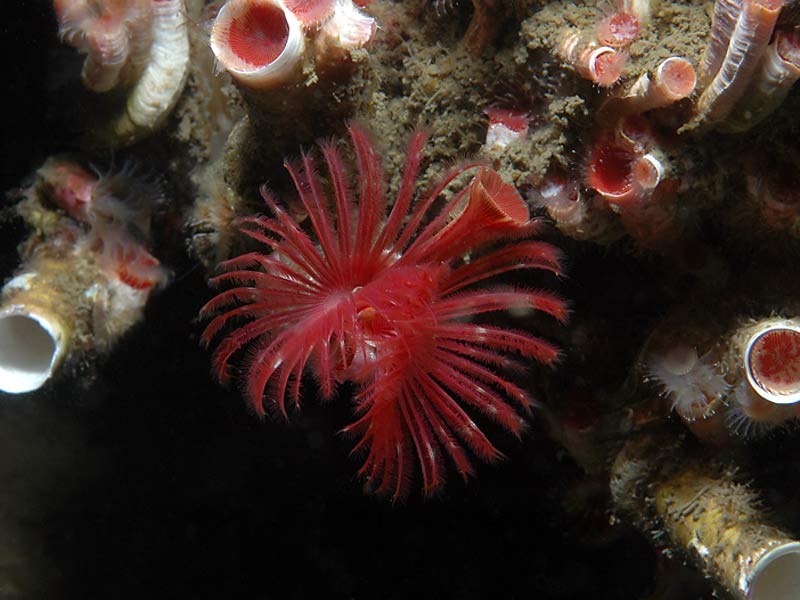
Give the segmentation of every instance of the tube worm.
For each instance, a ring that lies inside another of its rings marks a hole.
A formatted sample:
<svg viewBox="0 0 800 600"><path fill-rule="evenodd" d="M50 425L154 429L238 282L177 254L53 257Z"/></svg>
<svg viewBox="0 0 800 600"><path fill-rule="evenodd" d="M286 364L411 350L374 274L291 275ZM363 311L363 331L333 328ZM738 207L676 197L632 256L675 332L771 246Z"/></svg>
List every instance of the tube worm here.
<svg viewBox="0 0 800 600"><path fill-rule="evenodd" d="M712 417L719 408L719 400L728 393L729 386L709 354L698 355L697 346L676 340L673 344L650 352L646 360L649 376L662 386L666 395L672 400L673 408L685 423L689 424Z"/></svg>
<svg viewBox="0 0 800 600"><path fill-rule="evenodd" d="M610 12L597 22L595 29L596 37L600 44L617 48L623 48L633 42L639 35L641 25L640 16L629 7L625 6L626 2L620 2Z"/></svg>
<svg viewBox="0 0 800 600"><path fill-rule="evenodd" d="M747 380L753 390L764 399L775 404L793 404L800 401L800 321L793 319L768 319L755 325L745 333L748 337L743 349L743 358Z"/></svg>
<svg viewBox="0 0 800 600"><path fill-rule="evenodd" d="M644 74L621 95L611 97L601 106L596 115L598 121L606 123L627 115L640 114L653 109L669 106L691 95L695 89L696 81L695 69L687 59L680 57L670 57L661 62L652 75Z"/></svg>
<svg viewBox="0 0 800 600"><path fill-rule="evenodd" d="M236 81L251 89L259 89L275 87L300 75L300 68L305 47L305 40L299 20L277 0L232 0L224 5L215 19L210 40L212 50L220 65L230 73Z"/></svg>
<svg viewBox="0 0 800 600"><path fill-rule="evenodd" d="M800 416L800 319L789 319L777 316L754 320L739 321L724 338L723 361L727 379L733 389L728 398L727 425L731 432L742 437L757 437L785 425Z"/></svg>
<svg viewBox="0 0 800 600"><path fill-rule="evenodd" d="M729 426L735 433L744 437L758 437L776 428L784 426L799 416L800 398L800 320L776 317L738 323L729 339L726 361L730 379L737 385L730 401L731 408L728 418Z"/></svg>
<svg viewBox="0 0 800 600"><path fill-rule="evenodd" d="M300 81L310 60L317 68L332 69L335 64L348 61L350 51L368 45L376 30L375 20L364 13L350 0L336 0L335 4L294 2L287 4L278 0L229 0L219 12L213 24L210 42L212 50L221 68L227 70L241 86L254 91L268 90L295 84ZM324 5L322 10L317 10L317 4Z"/></svg>
<svg viewBox="0 0 800 600"><path fill-rule="evenodd" d="M617 128L600 132L592 148L587 165L586 177L588 185L602 197L613 211L618 213L627 232L641 244L648 247L661 247L671 242L678 234L674 198L680 183L672 163L651 132L646 120L636 117L629 117L622 120Z"/></svg>
<svg viewBox="0 0 800 600"><path fill-rule="evenodd" d="M726 443L729 439L724 416L726 407L724 401L731 387L726 380L720 355L716 326L712 323L696 321L696 317L689 316L683 310L666 317L652 332L645 343L638 361L644 381L657 384L661 394L669 400L675 413L695 436L707 444L718 445Z"/></svg>
<svg viewBox="0 0 800 600"><path fill-rule="evenodd" d="M589 240L597 242L612 242L625 235L609 210L604 206L599 206L582 193L577 181L569 179L562 174L554 173L546 177L539 186L532 189L529 195L529 200L533 206L544 208L559 230L566 235L577 240Z"/></svg>
<svg viewBox="0 0 800 600"><path fill-rule="evenodd" d="M617 203L633 197L636 193L632 176L633 166L638 159L639 150L635 145L620 137L613 131L605 131L600 134L591 148L587 170L587 184L602 197L611 203Z"/></svg>
<svg viewBox="0 0 800 600"><path fill-rule="evenodd" d="M377 23L375 19L365 13L351 0L337 0L333 11L329 19L321 24L319 33L314 39L314 56L315 68L325 76L335 76L341 71L347 73L352 62L351 57L351 51L367 47L372 40L377 30Z"/></svg>
<svg viewBox="0 0 800 600"><path fill-rule="evenodd" d="M184 87L188 75L189 45L184 0L117 0L101 3L84 0L55 0L54 5L63 40L87 54L82 76L87 88L97 92L107 92L113 89L127 89L122 107L111 111L110 120L93 129L91 136L94 142L104 145L117 146L129 145L145 137L160 127L174 107Z"/></svg>
<svg viewBox="0 0 800 600"><path fill-rule="evenodd" d="M720 129L731 132L738 132L747 130L760 122L775 110L783 102L792 86L800 77L800 32L780 30L775 33L773 41L767 48L748 88L742 99L738 102L725 122L721 124Z"/></svg>
<svg viewBox="0 0 800 600"><path fill-rule="evenodd" d="M631 438L616 458L612 467L610 488L613 500L618 510L626 515L643 531L652 535L656 542L665 532L673 546L688 556L697 567L720 587L739 600L770 600L794 598L800 586L800 544L784 531L770 524L755 493L747 486L735 481L732 471L698 456L690 456L680 440L667 434L650 434Z"/></svg>
<svg viewBox="0 0 800 600"><path fill-rule="evenodd" d="M601 87L608 87L616 83L622 74L626 58L625 54L614 48L601 45L593 38L583 35L580 31L572 29L563 32L561 42L556 50L556 54L563 63L571 67L582 77Z"/></svg>
<svg viewBox="0 0 800 600"><path fill-rule="evenodd" d="M76 228L70 228L61 235L36 241L33 252L23 262L17 274L5 284L0 295L0 390L9 393L34 392L55 375L62 366L75 367L92 353L108 351L122 335L141 319L145 305L153 289L165 281L165 272L156 260L141 247L127 246L126 251L136 250L135 254L126 255L116 251L105 258L95 250L95 238Z"/></svg>
<svg viewBox="0 0 800 600"><path fill-rule="evenodd" d="M704 54L700 68L700 86L706 87L719 70L726 55L737 20L740 13L743 0L715 0L710 38Z"/></svg>
<svg viewBox="0 0 800 600"><path fill-rule="evenodd" d="M116 0L104 3L93 2L89 0L54 0L54 7L59 24L59 34L64 41L87 55L82 71L82 79L87 88L96 92L106 92L118 86L130 85L140 76L147 62L152 36L153 8L151 0Z"/></svg>
<svg viewBox="0 0 800 600"><path fill-rule="evenodd" d="M712 37L703 60L702 80L709 80L696 105L697 122L717 123L724 120L744 93L766 49L784 0L741 0L740 6L727 0L717 0L715 7L715 23L712 27ZM722 46L725 39L729 42Z"/></svg>
<svg viewBox="0 0 800 600"><path fill-rule="evenodd" d="M112 145L129 145L147 136L162 126L177 102L184 88L188 76L189 56L189 39L185 11L184 0L153 0L153 29L149 60L144 71L128 95L124 109L116 115L102 132L101 137L108 139Z"/></svg>
<svg viewBox="0 0 800 600"><path fill-rule="evenodd" d="M75 284L85 270L75 268L78 261L70 250L73 246L72 231L40 244L29 259L25 261L16 276L6 283L0 295L0 390L9 393L24 393L38 389L61 367L66 356L71 355L79 334L80 311L73 296L72 285L64 285L65 273L72 273L70 284ZM90 284L87 278L79 287L88 289Z"/></svg>
<svg viewBox="0 0 800 600"><path fill-rule="evenodd" d="M0 390L12 393L30 392L39 388L64 366L76 366L93 353L108 351L121 335L141 319L146 302L153 291L167 283L167 272L142 244L149 225L148 198L140 197L150 186L131 186L130 172L126 171L99 179L66 158L51 158L39 169L35 183L24 192L25 198L17 210L38 230L22 248L22 263L15 276L5 284L0 295ZM59 217L47 204L56 204L68 213ZM39 227L47 221L54 224L44 230ZM124 197L126 189L135 197Z"/></svg>

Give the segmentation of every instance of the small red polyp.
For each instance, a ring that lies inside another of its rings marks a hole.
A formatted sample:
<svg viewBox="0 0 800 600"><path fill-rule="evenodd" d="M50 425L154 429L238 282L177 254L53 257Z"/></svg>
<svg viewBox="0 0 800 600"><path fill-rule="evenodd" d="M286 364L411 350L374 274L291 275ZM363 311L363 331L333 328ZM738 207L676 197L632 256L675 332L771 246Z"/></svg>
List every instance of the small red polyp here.
<svg viewBox="0 0 800 600"><path fill-rule="evenodd" d="M616 51L611 48L600 48L587 55L588 72L591 80L601 87L607 87L613 85L621 76L626 59L626 55Z"/></svg>
<svg viewBox="0 0 800 600"><path fill-rule="evenodd" d="M625 47L634 41L638 36L640 28L639 20L637 16L628 12L620 11L607 16L598 22L596 28L597 39L601 44L617 48Z"/></svg>

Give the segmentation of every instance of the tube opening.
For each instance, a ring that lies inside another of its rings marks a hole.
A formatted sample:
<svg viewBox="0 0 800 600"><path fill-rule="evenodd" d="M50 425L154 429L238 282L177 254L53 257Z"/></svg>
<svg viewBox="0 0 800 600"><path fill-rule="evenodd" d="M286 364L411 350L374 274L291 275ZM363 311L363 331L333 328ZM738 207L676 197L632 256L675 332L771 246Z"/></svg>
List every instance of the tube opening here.
<svg viewBox="0 0 800 600"><path fill-rule="evenodd" d="M52 329L35 316L24 314L8 314L0 316L0 390L10 393L22 393L35 390L42 386L50 377L59 352L59 344Z"/></svg>
<svg viewBox="0 0 800 600"><path fill-rule="evenodd" d="M773 549L764 555L756 564L750 579L750 584L746 600L793 600L797 598L800 587L800 542L792 542Z"/></svg>
<svg viewBox="0 0 800 600"><path fill-rule="evenodd" d="M791 404L800 400L800 329L785 327L772 327L753 336L747 346L745 360L746 372L748 380L758 394L768 401L780 404Z"/></svg>

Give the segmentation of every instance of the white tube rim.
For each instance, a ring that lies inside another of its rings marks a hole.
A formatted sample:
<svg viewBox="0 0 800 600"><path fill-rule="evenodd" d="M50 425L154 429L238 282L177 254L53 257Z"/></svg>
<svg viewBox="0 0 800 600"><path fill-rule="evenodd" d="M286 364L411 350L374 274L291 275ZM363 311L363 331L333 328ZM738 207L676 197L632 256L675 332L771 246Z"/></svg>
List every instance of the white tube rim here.
<svg viewBox="0 0 800 600"><path fill-rule="evenodd" d="M792 541L772 548L759 558L749 575L746 590L746 600L792 600L796 597L795 593L800 585L800 542ZM780 593L776 594L775 585L779 586L783 583L783 591L786 591L786 580L777 582L764 593L764 582L763 577L768 568L775 565L776 561L794 556L794 562L789 569L793 575L791 582L792 590L788 594Z"/></svg>
<svg viewBox="0 0 800 600"><path fill-rule="evenodd" d="M281 52L273 61L265 65L251 68L229 64L223 59L232 52L222 47L226 42L220 42L219 36L215 35L217 22L230 22L232 18L229 13L238 8L238 3L232 2L226 3L219 12L215 21L215 26L212 30L210 44L216 58L224 68L236 79L245 85L256 88L279 84L289 78L301 60L305 47L304 36L300 22L294 14L285 7L284 3L279 0L259 0L262 2L273 5L282 11L288 27L288 32L285 45Z"/></svg>
<svg viewBox="0 0 800 600"><path fill-rule="evenodd" d="M757 381L753 374L750 366L751 362L751 353L756 342L764 335L772 331L779 330L789 330L800 334L800 325L794 322L786 320L772 320L757 328L749 337L745 347L744 358L744 368L747 380L754 392L764 399L772 403L785 405L800 402L800 381L798 384L798 388L795 392L783 394L771 392L770 390L764 388L762 384Z"/></svg>
<svg viewBox="0 0 800 600"><path fill-rule="evenodd" d="M49 380L64 358L65 350L65 336L64 329L58 318L47 314L47 311L24 305L11 305L0 311L0 391L13 394L24 393L37 390ZM26 319L31 322L23 327L28 327L28 331L3 331L3 322L8 319ZM26 348L18 344L28 342L28 357L18 353ZM34 323L40 330L30 327Z"/></svg>

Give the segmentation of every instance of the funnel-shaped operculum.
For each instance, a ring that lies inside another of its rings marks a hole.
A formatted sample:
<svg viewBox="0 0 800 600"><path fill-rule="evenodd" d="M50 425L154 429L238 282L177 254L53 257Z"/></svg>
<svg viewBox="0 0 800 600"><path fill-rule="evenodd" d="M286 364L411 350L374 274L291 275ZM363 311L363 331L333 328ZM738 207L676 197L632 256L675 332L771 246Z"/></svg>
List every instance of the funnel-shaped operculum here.
<svg viewBox="0 0 800 600"><path fill-rule="evenodd" d="M468 188L465 207L452 220L421 246L420 252L426 257L441 260L458 257L470 250L476 250L493 241L529 232L530 214L527 204L513 185L504 182L498 173L492 169L484 167L480 169Z"/></svg>
<svg viewBox="0 0 800 600"><path fill-rule="evenodd" d="M748 130L768 116L783 102L791 88L800 77L800 32L794 31L776 31L773 41L767 48L748 88L742 99L737 103L732 112L723 125L724 130L736 132Z"/></svg>
<svg viewBox="0 0 800 600"><path fill-rule="evenodd" d="M654 79L655 87L652 93L653 108L667 105L687 97L694 91L696 84L696 74L693 66L687 59L680 57L671 57L661 62L656 71Z"/></svg>
<svg viewBox="0 0 800 600"><path fill-rule="evenodd" d="M759 396L767 401L779 404L793 404L800 401L800 323L793 320L771 319L755 327L745 346L743 360L748 383Z"/></svg>
<svg viewBox="0 0 800 600"><path fill-rule="evenodd" d="M596 40L591 37L583 35L579 31L570 29L563 32L560 43L556 51L557 56L566 64L572 67L582 77L591 81L601 87L608 87L616 83L622 73L627 58L626 54L608 46L601 46Z"/></svg>
<svg viewBox="0 0 800 600"><path fill-rule="evenodd" d="M742 0L742 8L738 15L723 59L718 70L700 97L696 108L699 121L714 123L723 121L731 111L736 103L743 95L766 49L782 6L784 0Z"/></svg>
<svg viewBox="0 0 800 600"><path fill-rule="evenodd" d="M617 82L621 75L627 58L625 54L608 46L602 46L596 48L586 47L579 56L576 66L577 71L585 78L602 87L608 87Z"/></svg>
<svg viewBox="0 0 800 600"><path fill-rule="evenodd" d="M625 230L641 244L647 247L660 247L672 242L678 232L675 219L674 197L681 181L675 175L666 154L661 150L643 118L629 117L622 120L616 130L602 132L593 147L588 161L586 177L587 182L607 204L610 209L619 214Z"/></svg>
<svg viewBox="0 0 800 600"><path fill-rule="evenodd" d="M652 190L657 187L664 177L665 171L665 165L660 153L651 152L641 157L634 163L632 171L632 176L636 186L643 190Z"/></svg>
<svg viewBox="0 0 800 600"><path fill-rule="evenodd" d="M579 225L587 213L585 202L582 198L579 187L575 181L571 181L558 173L547 177L538 188L534 189L529 197L534 206L545 208L560 230L563 226Z"/></svg>
<svg viewBox="0 0 800 600"><path fill-rule="evenodd" d="M637 115L656 108L666 107L688 96L694 91L696 83L696 76L694 68L687 59L680 57L670 57L661 63L652 75L644 73L623 95L610 97L601 107L597 114L597 121L607 123L617 118L628 115Z"/></svg>
<svg viewBox="0 0 800 600"><path fill-rule="evenodd" d="M292 82L299 76L304 54L305 42L300 22L279 0L229 0L218 13L211 32L211 48L221 67L228 71L240 84L251 89L265 89L274 88Z"/></svg>

